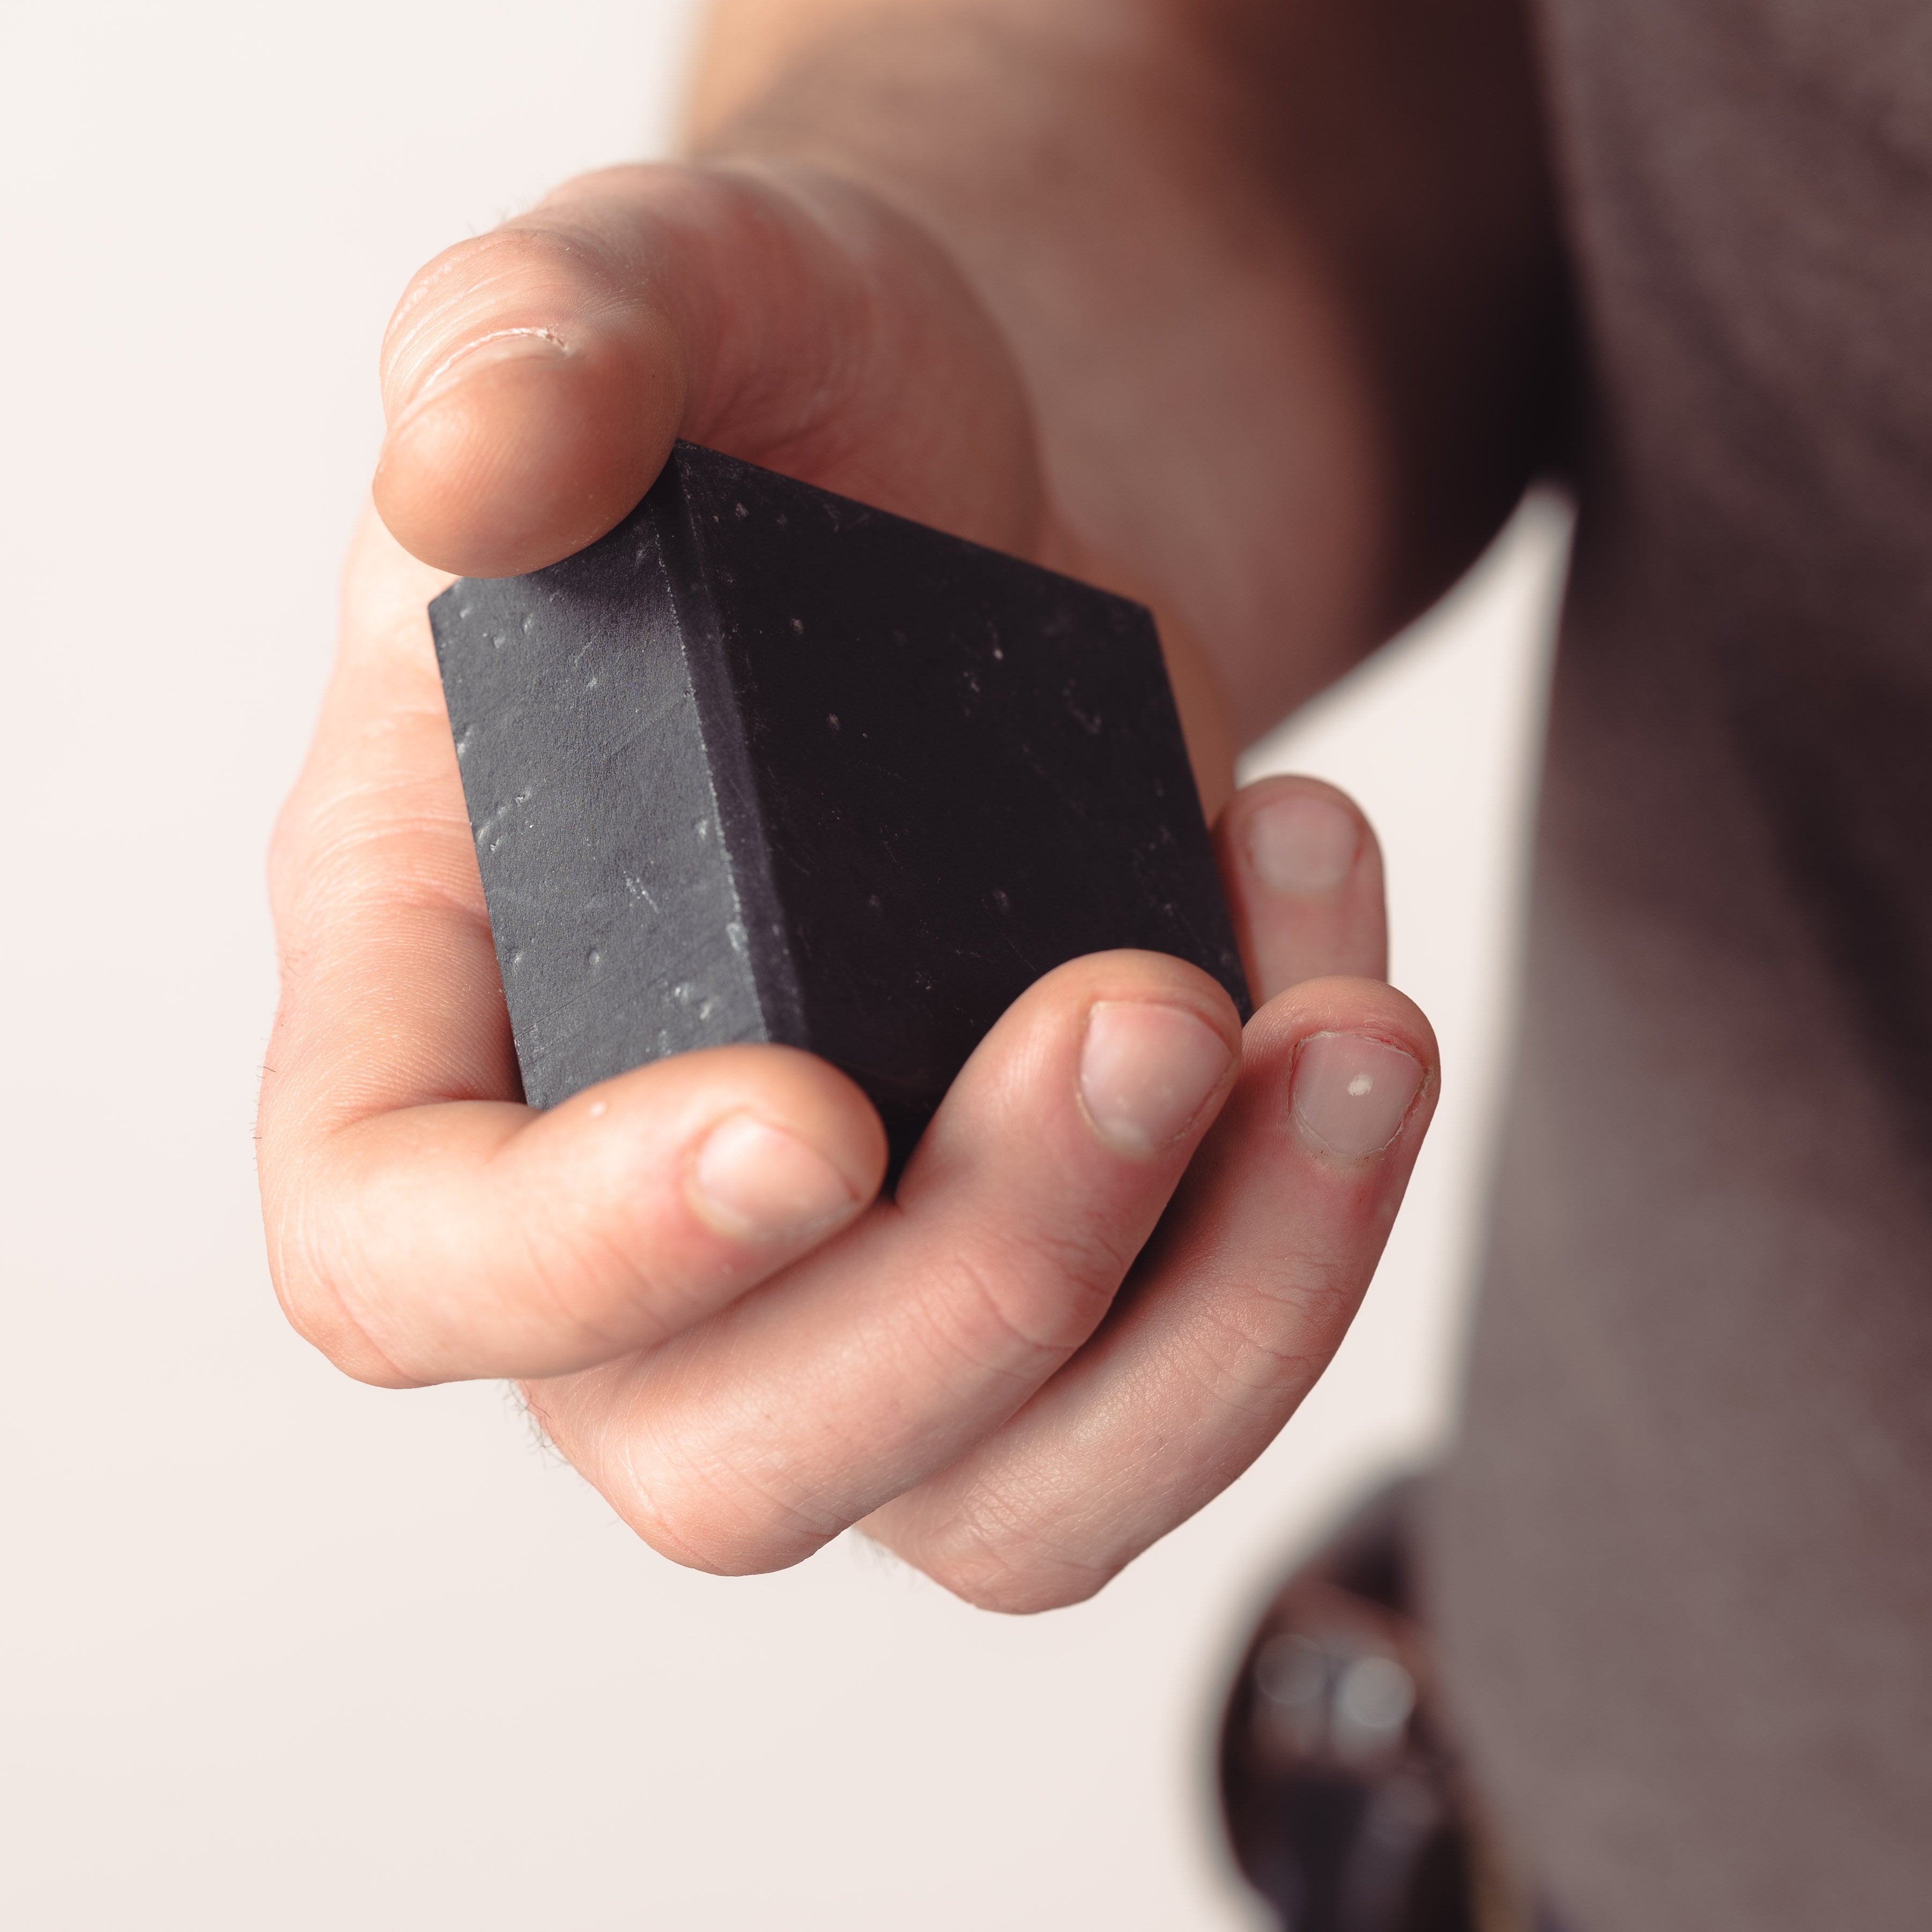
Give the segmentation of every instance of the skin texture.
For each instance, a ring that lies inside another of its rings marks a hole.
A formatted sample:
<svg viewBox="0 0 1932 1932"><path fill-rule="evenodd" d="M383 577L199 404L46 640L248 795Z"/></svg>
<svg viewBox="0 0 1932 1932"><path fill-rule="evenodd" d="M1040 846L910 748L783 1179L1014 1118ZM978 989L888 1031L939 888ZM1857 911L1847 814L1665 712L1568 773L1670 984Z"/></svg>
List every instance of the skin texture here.
<svg viewBox="0 0 1932 1932"><path fill-rule="evenodd" d="M512 1377L551 1438L640 1534L678 1561L731 1573L794 1562L855 1522L973 1601L1022 1611L1078 1600L1221 1489L1268 1444L1328 1360L1372 1275L1436 1098L1436 1047L1424 1017L1387 985L1380 855L1354 807L1312 780L1273 779L1228 800L1232 747L1352 660L1478 544L1527 474L1536 408L1502 378L1493 329L1539 343L1544 232L1520 44L1474 0L1433 119L1407 104L1344 10L1267 9L1073 0L1058 8L760 4L722 9L693 112L694 164L602 172L429 265L400 303L382 358L390 431L346 582L341 652L309 760L278 830L271 866L284 988L262 1096L261 1174L272 1270L290 1320L349 1374L398 1388L466 1376ZM1220 988L1173 958L1116 952L1064 966L1016 1002L966 1067L889 1201L879 1123L842 1075L797 1052L741 1047L640 1068L540 1116L524 1106L423 607L454 572L521 572L578 548L628 511L678 434L1144 597L1158 611L1259 1011L1244 1033ZM1355 140L1396 171L1465 170L1427 185L1429 220L1472 223L1503 292L1461 286L1447 248L1407 236L1399 180L1352 214L1330 205ZM786 1213L748 1220L712 1183L731 1137L785 1153ZM1271 147L1262 80L1328 114L1326 160ZM1385 308L1428 299L1440 326L1416 350ZM1466 139L1484 91L1502 136Z"/></svg>

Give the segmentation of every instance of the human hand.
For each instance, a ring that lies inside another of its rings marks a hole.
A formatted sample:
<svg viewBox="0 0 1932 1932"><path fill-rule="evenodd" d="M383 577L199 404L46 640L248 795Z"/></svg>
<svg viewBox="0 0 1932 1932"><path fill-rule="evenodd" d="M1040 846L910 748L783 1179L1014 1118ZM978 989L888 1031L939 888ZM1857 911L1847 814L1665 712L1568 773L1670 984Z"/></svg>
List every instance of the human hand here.
<svg viewBox="0 0 1932 1932"><path fill-rule="evenodd" d="M528 218L432 264L399 310L385 362L392 427L375 493L384 518L427 565L370 519L351 559L340 658L310 762L278 831L273 872L285 988L263 1090L260 1159L272 1270L291 1320L350 1374L397 1388L470 1376L514 1377L550 1436L640 1534L679 1561L729 1572L795 1562L854 1522L972 1600L1016 1610L1077 1600L1226 1485L1275 1434L1333 1352L1372 1274L1434 1103L1436 1056L1426 1021L1384 984L1380 859L1359 814L1323 786L1277 779L1240 794L1216 828L1226 884L1262 1007L1243 1035L1225 994L1202 973L1160 955L1110 953L1063 966L1016 1003L963 1070L890 1201L878 1200L884 1137L857 1089L829 1065L778 1047L729 1048L641 1067L539 1116L520 1104L514 1056L424 610L452 569L496 574L533 567L586 542L631 508L678 433L1010 550L1077 564L1039 472L1028 404L1000 338L944 255L907 221L853 187L776 170L622 170L586 179Z"/></svg>

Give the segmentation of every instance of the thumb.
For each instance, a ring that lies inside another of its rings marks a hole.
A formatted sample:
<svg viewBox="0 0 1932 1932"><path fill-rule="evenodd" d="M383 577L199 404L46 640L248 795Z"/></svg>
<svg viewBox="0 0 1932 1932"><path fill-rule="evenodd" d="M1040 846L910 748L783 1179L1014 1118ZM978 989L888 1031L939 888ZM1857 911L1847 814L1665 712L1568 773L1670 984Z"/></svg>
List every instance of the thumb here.
<svg viewBox="0 0 1932 1932"><path fill-rule="evenodd" d="M608 170L571 182L527 214L445 252L418 275L392 318L382 359L387 432L374 485L377 508L398 539L423 560L458 573L500 576L536 568L580 548L619 522L648 489L679 435L1018 554L1034 550L1042 512L1031 422L1019 376L998 333L949 256L916 224L851 185L796 170L654 165Z"/></svg>

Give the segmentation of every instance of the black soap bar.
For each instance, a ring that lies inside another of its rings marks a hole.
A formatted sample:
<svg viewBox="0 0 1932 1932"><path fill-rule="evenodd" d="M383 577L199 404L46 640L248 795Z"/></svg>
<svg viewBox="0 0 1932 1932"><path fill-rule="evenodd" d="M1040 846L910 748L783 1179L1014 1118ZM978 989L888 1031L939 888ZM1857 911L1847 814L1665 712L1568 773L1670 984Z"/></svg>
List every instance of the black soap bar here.
<svg viewBox="0 0 1932 1932"><path fill-rule="evenodd" d="M1243 973L1151 620L1143 608L1043 569L696 446L680 443L657 484L626 522L577 556L517 579L460 580L430 604L431 622L526 1097L539 1107L660 1056L727 1042L771 1041L810 1049L846 1070L878 1106L900 1161L974 1046L1019 992L1055 964L1097 950L1136 946L1174 954L1204 968L1248 1010Z"/></svg>

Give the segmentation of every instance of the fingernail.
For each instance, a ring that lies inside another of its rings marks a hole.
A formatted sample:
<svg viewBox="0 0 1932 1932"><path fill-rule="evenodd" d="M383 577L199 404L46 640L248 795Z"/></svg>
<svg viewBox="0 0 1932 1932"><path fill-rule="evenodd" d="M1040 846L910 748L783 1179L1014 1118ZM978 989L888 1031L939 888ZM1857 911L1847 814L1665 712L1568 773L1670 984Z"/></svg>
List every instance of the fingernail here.
<svg viewBox="0 0 1932 1932"><path fill-rule="evenodd" d="M568 355L568 345L552 331L541 328L523 327L490 332L460 346L436 364L418 386L401 412L396 428L433 400L438 399L458 384L488 368L518 361L561 361Z"/></svg>
<svg viewBox="0 0 1932 1932"><path fill-rule="evenodd" d="M1309 795L1288 795L1256 810L1248 822L1245 841L1250 866L1262 882L1273 890L1297 896L1312 896L1334 890L1350 875L1359 852L1361 828L1354 816L1331 800Z"/></svg>
<svg viewBox="0 0 1932 1932"><path fill-rule="evenodd" d="M1149 1002L1099 1002L1090 1011L1079 1070L1079 1094L1088 1117L1101 1138L1118 1151L1144 1158L1168 1146L1184 1132L1222 1081L1233 1057L1225 1040L1201 1018L1183 1008Z"/></svg>
<svg viewBox="0 0 1932 1932"><path fill-rule="evenodd" d="M746 1112L736 1112L715 1125L701 1144L691 1170L688 1193L697 1212L716 1231L740 1240L768 1242L800 1238L832 1225L848 1215L857 1204L857 1196L844 1177L822 1154L791 1134Z"/></svg>
<svg viewBox="0 0 1932 1932"><path fill-rule="evenodd" d="M1291 1108L1297 1124L1320 1149L1341 1161L1358 1160L1379 1152L1394 1139L1422 1087L1425 1070L1413 1054L1376 1040L1345 1034L1321 1034L1306 1039L1298 1054L1293 1077Z"/></svg>

